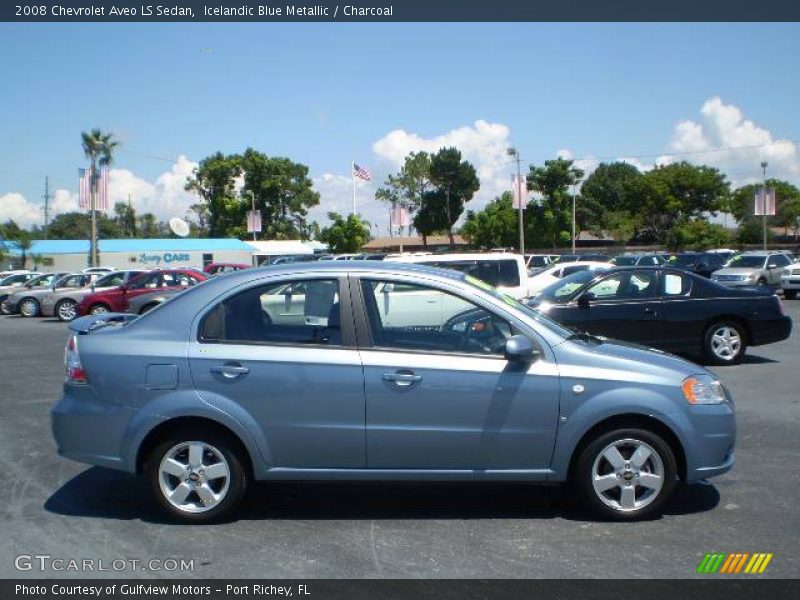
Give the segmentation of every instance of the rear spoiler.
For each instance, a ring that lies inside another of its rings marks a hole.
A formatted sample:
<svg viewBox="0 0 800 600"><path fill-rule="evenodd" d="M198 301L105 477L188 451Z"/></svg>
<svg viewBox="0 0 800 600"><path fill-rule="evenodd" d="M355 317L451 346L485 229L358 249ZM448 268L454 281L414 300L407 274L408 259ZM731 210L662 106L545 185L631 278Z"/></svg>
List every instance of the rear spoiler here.
<svg viewBox="0 0 800 600"><path fill-rule="evenodd" d="M140 315L125 313L104 313L96 315L88 315L71 321L68 326L69 330L82 334L87 334L92 331L110 325L124 325L137 318Z"/></svg>

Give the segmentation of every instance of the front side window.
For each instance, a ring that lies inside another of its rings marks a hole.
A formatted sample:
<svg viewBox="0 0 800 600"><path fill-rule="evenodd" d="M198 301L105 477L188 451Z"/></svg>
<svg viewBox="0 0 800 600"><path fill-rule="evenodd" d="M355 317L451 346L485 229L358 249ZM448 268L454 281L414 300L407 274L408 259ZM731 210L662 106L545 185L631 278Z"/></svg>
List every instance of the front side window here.
<svg viewBox="0 0 800 600"><path fill-rule="evenodd" d="M372 280L363 280L362 287L374 345L378 347L433 352L446 352L491 355L503 355L506 339L514 334L511 324L494 314L458 296L431 287ZM396 287L402 285L402 292L395 291Z"/></svg>
<svg viewBox="0 0 800 600"><path fill-rule="evenodd" d="M656 272L650 271L626 271L607 276L587 290L598 300L630 300L650 297L654 295L657 278Z"/></svg>
<svg viewBox="0 0 800 600"><path fill-rule="evenodd" d="M229 343L279 343L288 344L341 346L342 342L338 281L325 279L274 283L248 289L223 301L206 316L201 327L201 341Z"/></svg>

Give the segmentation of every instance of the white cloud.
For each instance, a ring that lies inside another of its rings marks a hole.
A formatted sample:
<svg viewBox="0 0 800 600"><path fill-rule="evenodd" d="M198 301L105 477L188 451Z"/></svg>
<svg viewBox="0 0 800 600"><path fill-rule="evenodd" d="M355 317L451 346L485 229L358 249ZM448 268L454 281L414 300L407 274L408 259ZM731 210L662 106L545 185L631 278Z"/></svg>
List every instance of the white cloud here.
<svg viewBox="0 0 800 600"><path fill-rule="evenodd" d="M759 181L761 177L760 163L766 160L769 164L767 175L796 182L800 179L800 158L795 142L776 137L773 133L745 117L741 109L733 104L727 104L719 97L711 97L701 107L699 121L683 120L675 126L668 148L670 154L659 158L656 162L660 164L682 160L717 167L726 174L735 186Z"/></svg>
<svg viewBox="0 0 800 600"><path fill-rule="evenodd" d="M41 205L29 203L22 194L13 192L0 196L0 222L4 222L9 220L13 220L19 225L26 228L32 225L43 221L43 213Z"/></svg>

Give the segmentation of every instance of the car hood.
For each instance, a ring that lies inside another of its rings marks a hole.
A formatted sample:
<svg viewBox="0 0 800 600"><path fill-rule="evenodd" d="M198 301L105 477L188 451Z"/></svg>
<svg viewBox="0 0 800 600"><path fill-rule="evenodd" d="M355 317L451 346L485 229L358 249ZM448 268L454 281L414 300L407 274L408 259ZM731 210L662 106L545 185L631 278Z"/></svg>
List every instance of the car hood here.
<svg viewBox="0 0 800 600"><path fill-rule="evenodd" d="M678 385L689 375L698 374L707 374L716 378L714 374L703 367L682 358L666 352L623 341L599 338L595 341L594 340L568 339L554 347L559 365L566 364L582 365L576 370L583 376L612 379L649 384Z"/></svg>
<svg viewBox="0 0 800 600"><path fill-rule="evenodd" d="M750 275L762 269L754 267L751 268L724 268L714 271L714 274L719 275L719 274L728 275Z"/></svg>

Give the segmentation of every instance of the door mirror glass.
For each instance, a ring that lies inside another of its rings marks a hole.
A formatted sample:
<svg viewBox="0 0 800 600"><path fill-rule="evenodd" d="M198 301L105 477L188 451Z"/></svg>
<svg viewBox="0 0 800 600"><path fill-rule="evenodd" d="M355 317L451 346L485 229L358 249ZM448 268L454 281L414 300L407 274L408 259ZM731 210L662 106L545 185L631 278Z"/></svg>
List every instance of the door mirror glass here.
<svg viewBox="0 0 800 600"><path fill-rule="evenodd" d="M505 358L510 361L516 361L521 362L534 360L540 353L535 348L530 339L522 335L514 335L506 339L504 351Z"/></svg>

